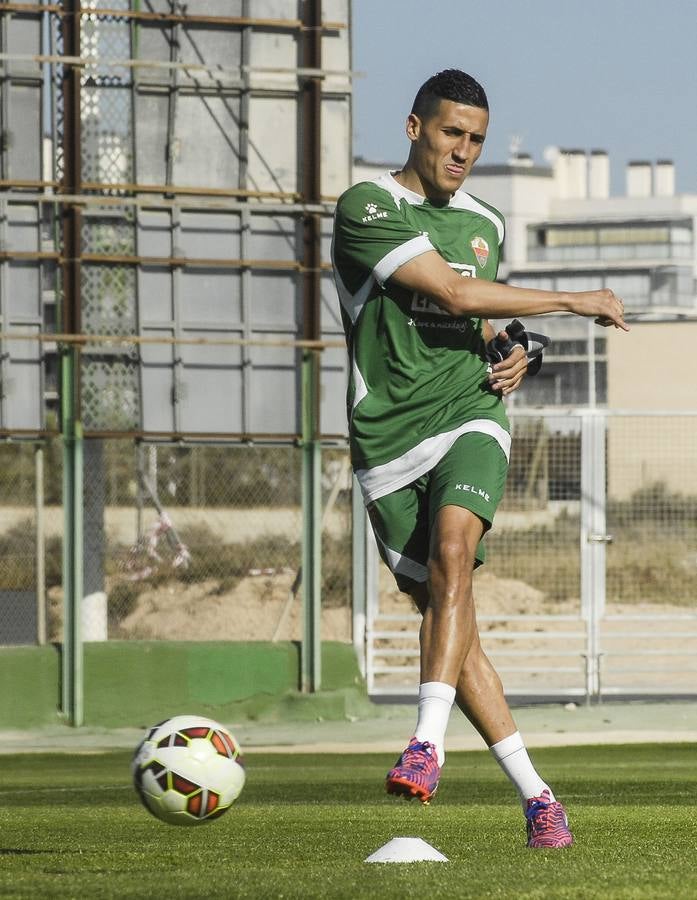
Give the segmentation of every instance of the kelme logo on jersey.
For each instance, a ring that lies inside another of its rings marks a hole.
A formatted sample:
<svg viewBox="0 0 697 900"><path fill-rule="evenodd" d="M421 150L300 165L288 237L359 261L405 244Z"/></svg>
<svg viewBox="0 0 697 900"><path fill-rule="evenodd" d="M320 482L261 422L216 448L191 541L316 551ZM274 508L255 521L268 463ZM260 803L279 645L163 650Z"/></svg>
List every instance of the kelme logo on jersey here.
<svg viewBox="0 0 697 900"><path fill-rule="evenodd" d="M486 266L489 255L489 247L487 242L481 237L477 236L470 242L479 266L483 268Z"/></svg>
<svg viewBox="0 0 697 900"><path fill-rule="evenodd" d="M385 211L378 211L378 208L376 204L372 202L368 202L364 207L367 214L366 216L362 217L362 223L366 224L367 223L375 220L387 218L389 214Z"/></svg>

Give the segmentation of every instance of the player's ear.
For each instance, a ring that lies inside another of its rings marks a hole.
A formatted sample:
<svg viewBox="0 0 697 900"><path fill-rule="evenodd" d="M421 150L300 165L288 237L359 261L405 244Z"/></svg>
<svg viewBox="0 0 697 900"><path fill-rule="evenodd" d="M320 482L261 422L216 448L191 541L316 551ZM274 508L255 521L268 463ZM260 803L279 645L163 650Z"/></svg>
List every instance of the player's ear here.
<svg viewBox="0 0 697 900"><path fill-rule="evenodd" d="M417 140L420 134L421 126L421 121L419 117L413 113L410 113L406 121L406 134L409 140L413 142L413 141Z"/></svg>

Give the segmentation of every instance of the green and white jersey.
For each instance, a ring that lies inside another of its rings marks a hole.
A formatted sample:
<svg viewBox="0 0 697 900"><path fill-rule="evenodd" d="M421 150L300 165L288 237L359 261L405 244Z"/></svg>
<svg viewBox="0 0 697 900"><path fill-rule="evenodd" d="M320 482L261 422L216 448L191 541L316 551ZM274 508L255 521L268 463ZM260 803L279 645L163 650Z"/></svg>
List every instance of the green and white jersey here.
<svg viewBox="0 0 697 900"><path fill-rule="evenodd" d="M449 315L427 299L390 282L390 277L402 264L434 248L462 276L495 280L505 224L500 213L460 189L446 205L436 205L400 185L388 172L374 180L357 184L341 195L336 210L332 258L351 364L347 402L352 460L366 503L403 487L431 469L462 433L478 430L495 438L508 458L510 447L509 427L501 398L489 390L481 319Z"/></svg>

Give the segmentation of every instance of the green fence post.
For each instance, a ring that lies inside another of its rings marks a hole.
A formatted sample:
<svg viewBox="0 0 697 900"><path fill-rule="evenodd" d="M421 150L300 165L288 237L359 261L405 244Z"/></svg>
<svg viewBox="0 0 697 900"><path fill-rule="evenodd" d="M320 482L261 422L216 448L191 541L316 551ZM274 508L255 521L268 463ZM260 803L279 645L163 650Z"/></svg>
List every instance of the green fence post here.
<svg viewBox="0 0 697 900"><path fill-rule="evenodd" d="M303 617L304 627L301 648L301 689L305 692L315 692L321 688L321 636L320 632L321 610L321 524L322 514L321 491L321 442L318 434L319 388L319 350L308 350L303 353L302 366L302 585Z"/></svg>
<svg viewBox="0 0 697 900"><path fill-rule="evenodd" d="M64 611L61 697L63 714L71 725L78 726L83 723L83 658L81 636L81 612L83 589L83 488L82 429L79 397L80 349L70 343L61 349L60 397L63 462L63 501L64 505L63 570ZM81 331L81 289L82 209L78 202L61 206L62 239L60 326L64 333L78 335ZM82 194L81 88L82 68L73 62L63 66L62 88L63 104L63 164L62 192L72 196ZM75 59L81 57L81 0L64 0L63 6L66 14L62 20L63 51L66 57Z"/></svg>
<svg viewBox="0 0 697 900"><path fill-rule="evenodd" d="M45 645L47 640L46 603L46 553L45 530L44 463L44 445L38 442L34 448L35 474L35 532L36 566L35 572L37 629L36 637L38 645Z"/></svg>
<svg viewBox="0 0 697 900"><path fill-rule="evenodd" d="M63 601L62 712L72 726L81 726L84 719L83 650L81 635L81 613L83 586L83 449L82 424L77 415L77 381L79 369L79 351L73 346L64 351L61 362L61 425L63 444L63 486L64 528L62 557L63 567Z"/></svg>
<svg viewBox="0 0 697 900"><path fill-rule="evenodd" d="M358 482L354 474L352 482L352 641L362 675L366 674L367 577L367 556L366 552L367 534L367 517L365 507Z"/></svg>

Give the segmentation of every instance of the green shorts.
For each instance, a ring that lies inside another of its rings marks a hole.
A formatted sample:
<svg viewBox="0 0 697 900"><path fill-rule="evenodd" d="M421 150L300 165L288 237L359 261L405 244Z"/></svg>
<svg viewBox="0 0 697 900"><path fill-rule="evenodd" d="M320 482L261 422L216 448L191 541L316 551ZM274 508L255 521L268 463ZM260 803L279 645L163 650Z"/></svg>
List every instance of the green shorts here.
<svg viewBox="0 0 697 900"><path fill-rule="evenodd" d="M469 509L483 521L485 533L491 526L496 509L503 495L508 467L506 456L497 441L488 435L476 432L462 434L435 467L405 487L378 499L368 505L368 512L381 556L394 575L400 590L409 592L414 583L427 581L430 537L436 514L442 506L453 505ZM477 548L475 566L482 564L485 558L485 549L481 540Z"/></svg>

